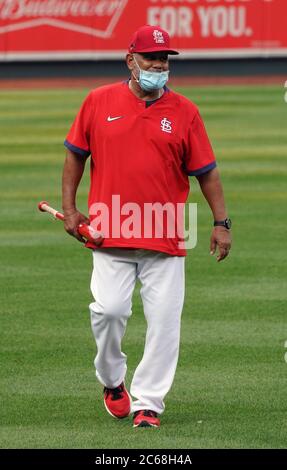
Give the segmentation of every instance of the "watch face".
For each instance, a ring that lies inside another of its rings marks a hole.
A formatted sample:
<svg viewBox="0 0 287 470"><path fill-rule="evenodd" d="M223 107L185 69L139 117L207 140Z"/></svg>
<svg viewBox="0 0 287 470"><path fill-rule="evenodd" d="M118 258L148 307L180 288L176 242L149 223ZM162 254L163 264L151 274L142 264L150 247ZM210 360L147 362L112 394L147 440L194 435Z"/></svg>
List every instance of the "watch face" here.
<svg viewBox="0 0 287 470"><path fill-rule="evenodd" d="M226 228L230 229L232 224L231 220L232 219L228 218L225 220L225 224Z"/></svg>

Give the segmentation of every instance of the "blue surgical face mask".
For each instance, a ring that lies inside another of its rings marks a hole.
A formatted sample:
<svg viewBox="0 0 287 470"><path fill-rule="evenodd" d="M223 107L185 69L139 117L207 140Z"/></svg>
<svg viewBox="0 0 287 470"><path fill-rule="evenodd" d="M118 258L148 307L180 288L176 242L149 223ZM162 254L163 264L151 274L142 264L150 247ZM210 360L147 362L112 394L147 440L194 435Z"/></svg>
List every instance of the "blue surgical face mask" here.
<svg viewBox="0 0 287 470"><path fill-rule="evenodd" d="M142 89L148 92L149 92L163 88L167 82L169 77L169 71L159 72L151 72L143 70L140 68L135 58L134 56L134 58L135 62L139 70L139 76L136 80L139 84Z"/></svg>

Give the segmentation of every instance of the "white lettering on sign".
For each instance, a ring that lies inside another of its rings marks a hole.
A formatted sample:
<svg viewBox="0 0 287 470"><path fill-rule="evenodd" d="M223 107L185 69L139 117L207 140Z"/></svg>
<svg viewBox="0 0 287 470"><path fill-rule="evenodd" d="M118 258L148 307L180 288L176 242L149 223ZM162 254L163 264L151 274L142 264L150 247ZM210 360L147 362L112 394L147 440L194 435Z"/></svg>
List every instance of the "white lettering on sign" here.
<svg viewBox="0 0 287 470"><path fill-rule="evenodd" d="M177 8L171 7L150 7L147 11L147 24L156 25L160 25L163 29L167 31L171 37L175 36L180 37L193 37L192 27L193 11L188 7L181 7Z"/></svg>
<svg viewBox="0 0 287 470"><path fill-rule="evenodd" d="M195 8L189 7L150 7L147 12L147 24L157 25L168 31L171 37L193 37L193 24L194 20L198 19L200 30L199 35L204 38L213 36L219 38L223 38L229 36L236 38L244 36L251 36L253 32L251 28L247 26L247 14L246 7L242 6L211 6L207 7L199 6ZM217 0L212 1L217 2Z"/></svg>
<svg viewBox="0 0 287 470"><path fill-rule="evenodd" d="M6 25L0 26L0 35L11 32L30 29L33 27L48 26L67 30L96 37L105 38L111 37L116 26L124 10L128 3L128 0L0 0L0 20L8 20ZM89 20L83 21L84 17L93 17L93 21ZM95 20L99 20L100 24Z"/></svg>
<svg viewBox="0 0 287 470"><path fill-rule="evenodd" d="M233 37L240 37L245 35L249 36L253 33L246 25L246 7L226 7L222 6L213 8L198 7L197 11L201 26L201 37L207 37L214 36L220 38L225 37L229 35Z"/></svg>
<svg viewBox="0 0 287 470"><path fill-rule="evenodd" d="M165 3L174 4L186 3L195 4L201 1L202 3L202 0L150 0L151 3L160 3L167 4ZM224 3L222 2L227 3L229 4L234 3L250 3L255 0L206 0L204 1L208 4ZM269 3L270 3L276 0L261 0L262 2Z"/></svg>
<svg viewBox="0 0 287 470"><path fill-rule="evenodd" d="M50 0L0 0L0 19L14 19L14 20L26 17L62 17L71 16L75 17L96 16L113 16L122 3L122 0Z"/></svg>

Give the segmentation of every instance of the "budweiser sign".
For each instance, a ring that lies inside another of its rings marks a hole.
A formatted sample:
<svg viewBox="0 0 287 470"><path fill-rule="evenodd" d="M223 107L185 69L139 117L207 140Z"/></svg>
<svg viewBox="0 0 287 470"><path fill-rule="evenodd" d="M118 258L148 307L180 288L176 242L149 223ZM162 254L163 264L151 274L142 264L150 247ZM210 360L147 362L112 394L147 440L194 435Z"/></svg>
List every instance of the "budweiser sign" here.
<svg viewBox="0 0 287 470"><path fill-rule="evenodd" d="M172 47L180 51L179 58L212 57L246 57L287 56L286 0L0 0L0 61L21 60L79 60L122 59L125 55L133 33L142 25L147 24L163 28L171 35ZM162 43L162 37L157 32L154 37L155 42Z"/></svg>
<svg viewBox="0 0 287 470"><path fill-rule="evenodd" d="M0 19L2 24L7 22L8 23L0 28L0 34L45 25L87 34L104 38L110 37L128 1L129 0L0 0ZM94 27L87 26L87 17L90 17L95 25Z"/></svg>

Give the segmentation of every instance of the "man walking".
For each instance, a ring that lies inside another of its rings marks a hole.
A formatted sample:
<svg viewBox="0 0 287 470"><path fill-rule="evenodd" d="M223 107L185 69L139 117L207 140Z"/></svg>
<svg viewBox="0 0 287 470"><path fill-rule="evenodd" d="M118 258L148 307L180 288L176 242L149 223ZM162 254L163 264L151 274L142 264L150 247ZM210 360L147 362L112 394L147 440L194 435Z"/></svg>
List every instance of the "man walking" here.
<svg viewBox="0 0 287 470"><path fill-rule="evenodd" d="M189 192L188 176L196 176L214 217L210 248L213 255L218 248L217 260L222 261L228 254L231 246L230 223L225 207L223 192L214 155L197 107L187 99L166 87L169 73L168 56L179 53L171 49L169 34L161 28L147 25L136 31L129 46L126 62L130 73L129 81L94 89L84 101L66 139L67 155L63 172L63 206L66 231L80 241L84 241L77 231L79 223L90 222L93 227L102 232L105 241L99 246L90 242L85 245L93 250L93 268L91 288L94 299L90 306L92 328L97 346L97 355L95 359L96 376L104 388L104 403L107 411L116 418L123 418L133 412L133 427L158 426L165 407L164 400L173 383L179 352L181 314L184 300L184 264L186 252L182 244L182 238L177 229L169 232L168 220L162 218L158 237L158 220L148 222L146 208L156 204L162 207L175 207L186 202ZM147 326L144 354L134 374L129 393L125 386L126 358L120 346L132 308L131 300L137 278L141 284L141 295ZM89 196L89 220L76 209L76 193L87 159L91 154L91 182Z"/></svg>

